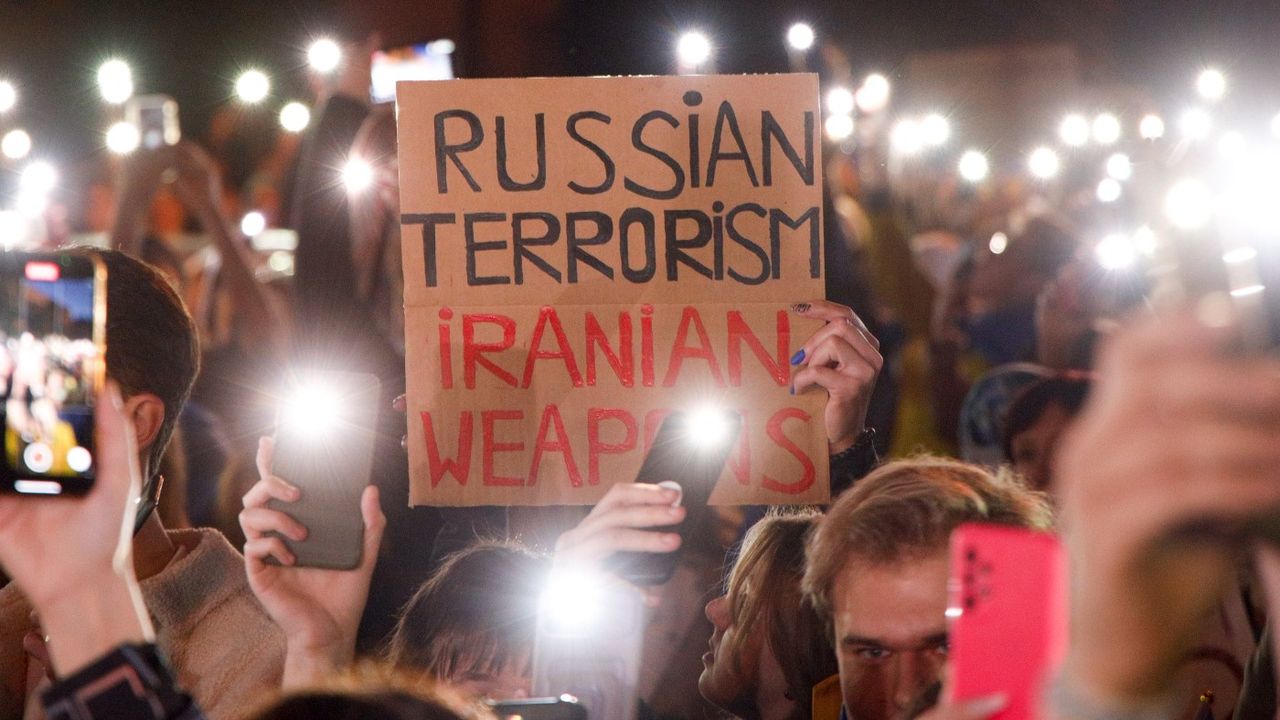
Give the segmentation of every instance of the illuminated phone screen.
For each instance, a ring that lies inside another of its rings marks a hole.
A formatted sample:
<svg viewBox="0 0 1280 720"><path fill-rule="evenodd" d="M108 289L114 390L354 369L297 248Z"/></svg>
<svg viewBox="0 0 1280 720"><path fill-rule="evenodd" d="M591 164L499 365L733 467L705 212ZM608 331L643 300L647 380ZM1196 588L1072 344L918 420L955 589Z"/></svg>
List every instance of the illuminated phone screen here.
<svg viewBox="0 0 1280 720"><path fill-rule="evenodd" d="M455 47L452 41L443 39L431 42L374 52L371 61L371 99L375 104L395 101L395 84L401 81L442 80L454 78L452 56Z"/></svg>
<svg viewBox="0 0 1280 720"><path fill-rule="evenodd" d="M42 495L84 492L91 486L95 473L93 402L101 371L101 315L102 281L95 262L85 256L7 254L0 262L0 422L3 428L3 447L0 456L0 491Z"/></svg>

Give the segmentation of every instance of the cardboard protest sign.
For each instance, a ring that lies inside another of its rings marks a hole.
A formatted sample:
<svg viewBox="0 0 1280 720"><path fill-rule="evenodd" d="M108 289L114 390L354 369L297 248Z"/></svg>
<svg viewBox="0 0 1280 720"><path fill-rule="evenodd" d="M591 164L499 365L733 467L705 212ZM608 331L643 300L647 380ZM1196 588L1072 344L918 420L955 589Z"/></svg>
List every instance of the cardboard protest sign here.
<svg viewBox="0 0 1280 720"><path fill-rule="evenodd" d="M397 86L412 505L527 505L596 503L612 483L633 480L665 412L711 403L735 408L745 420L742 433L711 499L714 504L824 502L829 495L823 392L790 393L790 357L819 325L789 313L790 304L822 296L821 155L816 75L467 80L403 83Z"/></svg>

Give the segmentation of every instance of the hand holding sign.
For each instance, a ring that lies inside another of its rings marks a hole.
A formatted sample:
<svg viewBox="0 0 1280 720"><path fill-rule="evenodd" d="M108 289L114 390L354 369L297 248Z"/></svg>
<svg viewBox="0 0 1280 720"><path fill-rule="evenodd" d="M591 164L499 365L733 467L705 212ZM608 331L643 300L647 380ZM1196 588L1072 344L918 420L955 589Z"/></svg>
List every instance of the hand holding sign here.
<svg viewBox="0 0 1280 720"><path fill-rule="evenodd" d="M792 310L801 316L823 320L827 323L809 338L791 360L796 369L792 381L796 394L819 386L828 392L828 399L824 416L830 450L833 455L853 446L864 427L872 392L883 363L878 342L854 312L846 306L820 300L794 305Z"/></svg>

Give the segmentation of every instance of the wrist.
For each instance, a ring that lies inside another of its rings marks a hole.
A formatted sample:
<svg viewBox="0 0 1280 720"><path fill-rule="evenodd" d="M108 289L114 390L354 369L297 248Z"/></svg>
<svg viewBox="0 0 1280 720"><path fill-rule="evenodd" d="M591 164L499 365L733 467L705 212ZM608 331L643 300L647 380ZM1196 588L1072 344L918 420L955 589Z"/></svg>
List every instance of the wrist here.
<svg viewBox="0 0 1280 720"><path fill-rule="evenodd" d="M49 641L50 659L58 676L71 674L121 645L152 642L154 633L142 602L140 592L131 572L105 571L94 577L81 577L72 588L53 597L32 600Z"/></svg>

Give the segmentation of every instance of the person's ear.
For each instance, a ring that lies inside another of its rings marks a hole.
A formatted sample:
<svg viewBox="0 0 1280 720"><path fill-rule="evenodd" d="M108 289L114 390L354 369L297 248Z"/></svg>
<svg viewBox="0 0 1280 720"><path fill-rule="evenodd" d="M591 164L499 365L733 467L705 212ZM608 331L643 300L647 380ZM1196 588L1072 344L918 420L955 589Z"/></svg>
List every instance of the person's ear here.
<svg viewBox="0 0 1280 720"><path fill-rule="evenodd" d="M140 453L146 454L157 439L165 419L165 408L164 403L157 395L150 393L137 393L124 401L124 414L131 419L135 432L137 447Z"/></svg>

